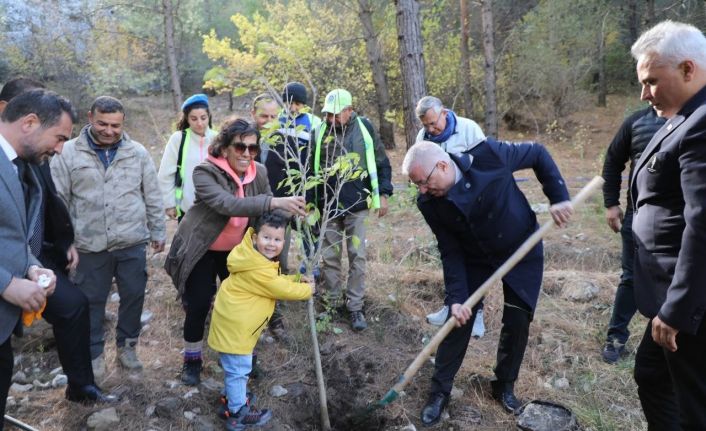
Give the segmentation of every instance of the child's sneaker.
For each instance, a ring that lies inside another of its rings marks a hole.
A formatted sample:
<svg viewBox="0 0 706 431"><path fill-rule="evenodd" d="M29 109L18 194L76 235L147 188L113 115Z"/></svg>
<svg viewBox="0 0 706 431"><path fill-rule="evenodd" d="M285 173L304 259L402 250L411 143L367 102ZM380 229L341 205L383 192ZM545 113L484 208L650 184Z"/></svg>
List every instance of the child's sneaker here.
<svg viewBox="0 0 706 431"><path fill-rule="evenodd" d="M227 406L228 402L227 396L225 394L221 394L220 400L220 404L217 410L217 416L221 419L226 420L230 415L230 413ZM246 407L256 403L256 395L250 392L246 392Z"/></svg>
<svg viewBox="0 0 706 431"><path fill-rule="evenodd" d="M252 406L246 404L236 413L229 412L229 416L226 421L226 431L241 431L246 429L246 427L255 426L261 426L267 423L272 417L272 413L266 409L260 410Z"/></svg>

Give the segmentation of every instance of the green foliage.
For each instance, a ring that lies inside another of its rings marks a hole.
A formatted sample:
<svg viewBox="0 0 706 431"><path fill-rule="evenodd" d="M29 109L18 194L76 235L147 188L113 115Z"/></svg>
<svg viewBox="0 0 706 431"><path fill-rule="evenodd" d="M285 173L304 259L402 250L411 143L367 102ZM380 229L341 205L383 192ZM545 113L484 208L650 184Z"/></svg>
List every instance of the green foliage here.
<svg viewBox="0 0 706 431"><path fill-rule="evenodd" d="M461 75L460 30L460 22L458 16L458 0L436 2L427 8L422 10L422 33L425 49L424 53L425 59L428 93L440 98L449 107L457 111L461 109L459 98L463 83L469 80L475 97L478 102L482 102L483 86L483 55L481 50L471 50L471 78ZM476 113L462 113L466 116L475 117ZM482 103L475 103L478 108L482 107Z"/></svg>
<svg viewBox="0 0 706 431"><path fill-rule="evenodd" d="M297 80L305 83L315 92L313 106L317 106L322 96L333 88L347 88L354 96L354 102L357 107L372 106L373 84L357 13L357 4L353 3L298 0L263 2L259 11L251 16L236 14L230 18L237 32L237 38L222 37L212 30L203 40L203 51L215 63L220 73L213 73L218 79L208 79L205 86L221 93L237 86L244 86L257 91L265 90L264 81L279 90L286 82ZM388 30L384 35L392 37Z"/></svg>
<svg viewBox="0 0 706 431"><path fill-rule="evenodd" d="M603 37L608 51L624 48L618 37L619 24L611 10L608 0L579 0L572 2L562 2L543 0L512 30L508 40L510 47L507 54L502 57L498 69L504 76L501 80L505 87L503 102L507 111L522 102L541 117L552 119L561 118L585 101L586 93L592 88L594 77L597 72L597 56L599 40Z"/></svg>
<svg viewBox="0 0 706 431"><path fill-rule="evenodd" d="M144 42L149 31L157 31L153 26L141 27L142 31L138 32L132 27L138 24L128 19L118 20L113 17L100 16L94 20L88 47L87 56L87 69L91 94L143 94L148 92L151 88L166 85L167 77L162 68L163 60L161 56L164 50L158 45L158 41Z"/></svg>

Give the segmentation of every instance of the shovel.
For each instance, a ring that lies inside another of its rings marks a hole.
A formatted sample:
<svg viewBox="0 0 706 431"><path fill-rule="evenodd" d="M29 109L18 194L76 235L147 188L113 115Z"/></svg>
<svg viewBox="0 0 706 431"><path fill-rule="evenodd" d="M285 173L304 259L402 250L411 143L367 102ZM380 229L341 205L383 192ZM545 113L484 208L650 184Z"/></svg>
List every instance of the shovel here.
<svg viewBox="0 0 706 431"><path fill-rule="evenodd" d="M395 400L420 368L437 349L440 344L456 325L457 321L452 315L431 340L417 356L398 381L385 395L382 399L368 406L367 413L386 406ZM462 305L471 310L488 292L491 287L505 276L549 231L554 225L553 220L549 220L536 231L510 256L506 262L495 271ZM604 179L596 175L572 200L572 204L575 209L580 205L603 184Z"/></svg>
<svg viewBox="0 0 706 431"><path fill-rule="evenodd" d="M19 420L8 415L4 415L4 421L8 424L12 425L17 428L24 431L40 431L35 428Z"/></svg>

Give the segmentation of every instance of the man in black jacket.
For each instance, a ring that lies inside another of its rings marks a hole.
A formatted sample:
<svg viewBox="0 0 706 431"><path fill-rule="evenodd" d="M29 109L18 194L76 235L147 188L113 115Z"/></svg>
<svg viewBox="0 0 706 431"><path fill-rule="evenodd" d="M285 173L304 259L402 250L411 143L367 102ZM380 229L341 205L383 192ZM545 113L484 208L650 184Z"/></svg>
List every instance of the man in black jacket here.
<svg viewBox="0 0 706 431"><path fill-rule="evenodd" d="M602 355L604 361L611 364L616 363L625 350L625 344L629 336L628 326L637 309L635 302L633 288L633 273L634 245L632 230L633 208L628 187L625 214L620 207L621 174L629 160L630 164L628 179L632 178L634 164L655 133L664 124L665 119L659 117L653 108L649 107L631 114L622 124L606 152L602 175L604 179L603 193L607 224L615 233L620 232L622 241L621 267L622 273L615 297L613 310Z"/></svg>
<svg viewBox="0 0 706 431"><path fill-rule="evenodd" d="M421 414L422 423L427 427L437 423L448 403L455 376L460 368L467 349L478 307L471 310L462 305L538 228L536 216L512 175L514 171L532 168L551 204L549 211L557 225L562 226L567 223L573 211L566 186L557 166L546 149L538 143L511 144L487 138L466 153L448 154L438 145L429 141L418 142L408 150L401 169L419 189L417 206L437 239L443 270L446 302L457 321L457 327L439 344L429 398ZM509 412L516 413L522 405L513 392L527 344L530 326L536 306L543 276L543 246L540 241L502 278L502 290L505 303L494 371L496 378L492 383L492 396Z"/></svg>
<svg viewBox="0 0 706 431"><path fill-rule="evenodd" d="M47 297L47 301L43 316L52 326L57 345L59 361L68 380L66 396L70 401L111 402L116 400L115 396L104 395L95 383L91 365L89 346L89 335L90 325L88 311L88 302L85 296L68 278L69 272L75 269L78 263L78 252L73 246L74 233L68 211L56 192L51 176L49 164L46 162L39 165L35 164L30 165L42 188L42 201L40 207L40 219L30 237L29 244L33 255L39 259L43 266L52 270L57 277L56 288L53 295ZM25 91L44 87L41 83L25 78L18 78L7 82L0 92L0 113L12 98Z"/></svg>
<svg viewBox="0 0 706 431"><path fill-rule="evenodd" d="M665 21L642 34L632 47L632 55L637 61L637 76L642 86L641 99L650 102L659 115L667 119L665 125L656 133L635 164L631 187L634 210L633 232L636 244L635 273L635 297L639 311L650 319L636 355L634 372L640 399L650 430L706 430L706 288L706 141L706 38L700 30L690 25Z"/></svg>

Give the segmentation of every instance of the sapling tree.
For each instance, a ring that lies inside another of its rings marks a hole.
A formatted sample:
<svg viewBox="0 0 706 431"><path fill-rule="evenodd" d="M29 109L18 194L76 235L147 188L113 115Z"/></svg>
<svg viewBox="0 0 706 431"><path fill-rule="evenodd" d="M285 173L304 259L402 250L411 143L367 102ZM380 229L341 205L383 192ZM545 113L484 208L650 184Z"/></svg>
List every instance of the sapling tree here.
<svg viewBox="0 0 706 431"><path fill-rule="evenodd" d="M359 154L347 151L342 147L343 135L336 140L333 134L329 132L322 139L322 147L328 148L328 154L340 154L339 156L323 158L321 165L317 170L313 165L313 153L315 146L314 134L319 130L314 131L307 146L296 138L306 131L303 125L294 125L294 116L289 110L288 104L282 103L284 123L274 122L267 125L262 134L262 142L269 147L268 157L277 157L284 162L286 177L276 186L290 196L306 196L308 217L296 220L296 241L304 251L303 255L304 261L302 267L305 274L312 274L324 251L323 236L333 220L342 216L366 197L362 197L351 205L343 206L339 198L345 184L364 177L368 174L361 167ZM351 240L356 248L360 246L360 239L354 236ZM341 247L346 238L340 242L329 245L329 247ZM282 102L274 90L270 89L273 98ZM308 113L303 111L296 114Z"/></svg>
<svg viewBox="0 0 706 431"><path fill-rule="evenodd" d="M288 104L282 101L272 87L266 84L269 92L283 107L284 122L275 121L267 125L262 134L262 144L269 147L268 157L276 157L283 162L285 171L284 178L276 187L293 196L306 196L308 217L296 219L296 234L297 242L304 251L304 274L312 274L324 251L324 235L333 220L343 215L366 197L362 196L350 206L344 207L339 198L346 183L365 177L366 173L360 165L360 154L347 152L343 146L343 135L336 139L330 128L326 136L321 136L321 146L327 150L320 166L313 166L318 127L313 128L308 140L300 140L299 136L306 132L304 126L295 124L296 116L306 112L292 113ZM330 303L326 300L327 312L317 324L314 314L313 298L308 301L308 312L320 401L322 429L331 430L327 407L326 392L318 344L317 331L330 329ZM361 247L360 238L350 238L354 247ZM346 238L342 237L341 242L327 245L327 247L341 247Z"/></svg>

